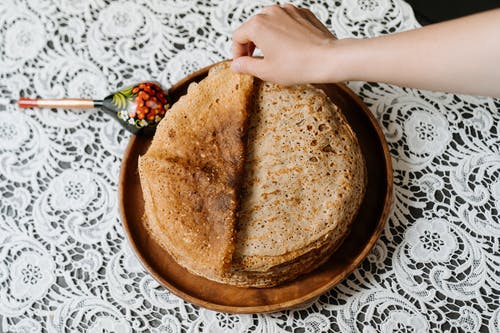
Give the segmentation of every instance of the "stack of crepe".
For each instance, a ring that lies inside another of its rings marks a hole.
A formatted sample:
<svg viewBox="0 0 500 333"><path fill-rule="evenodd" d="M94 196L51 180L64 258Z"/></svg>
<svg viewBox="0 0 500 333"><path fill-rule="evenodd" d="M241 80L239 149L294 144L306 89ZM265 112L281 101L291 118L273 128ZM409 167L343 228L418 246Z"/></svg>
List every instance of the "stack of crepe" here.
<svg viewBox="0 0 500 333"><path fill-rule="evenodd" d="M198 83L191 84L186 95L177 101L160 124L146 154L139 159L139 169L145 204L145 223L152 236L176 261L190 272L218 282L241 286L258 287L270 287L293 279L321 265L343 241L361 204L366 186L366 173L364 160L356 137L340 111L321 90L309 85L285 87L261 81L248 75L234 74L227 63L223 63L212 68L207 77Z"/></svg>

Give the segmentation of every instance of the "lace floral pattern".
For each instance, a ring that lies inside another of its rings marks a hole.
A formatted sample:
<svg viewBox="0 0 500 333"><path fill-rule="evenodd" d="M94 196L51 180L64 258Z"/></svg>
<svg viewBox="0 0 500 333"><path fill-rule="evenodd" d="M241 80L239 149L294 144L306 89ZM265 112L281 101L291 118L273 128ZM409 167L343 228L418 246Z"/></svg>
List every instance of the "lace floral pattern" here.
<svg viewBox="0 0 500 333"><path fill-rule="evenodd" d="M262 315L232 315L210 311L187 303L168 292L144 271L126 242L117 210L117 186L120 163L129 135L107 115L95 110L19 110L8 102L22 96L101 98L120 88L140 81L155 80L168 87L194 70L230 56L230 38L232 30L270 1L139 0L119 1L4 0L0 2L0 214L0 332L264 332L500 332L500 254L500 100L415 90L374 83L352 82L348 85L364 100L378 120L387 139L394 164L394 204L385 230L365 261L342 283L316 300L297 309ZM400 0L348 0L330 1L305 0L292 2L310 8L338 37L370 37L418 27L410 7Z"/></svg>

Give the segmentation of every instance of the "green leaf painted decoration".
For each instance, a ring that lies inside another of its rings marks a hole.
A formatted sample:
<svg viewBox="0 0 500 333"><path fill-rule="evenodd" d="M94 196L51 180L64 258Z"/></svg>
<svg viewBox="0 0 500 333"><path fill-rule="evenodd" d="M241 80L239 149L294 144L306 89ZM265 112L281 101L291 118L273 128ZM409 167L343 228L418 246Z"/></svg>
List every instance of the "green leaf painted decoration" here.
<svg viewBox="0 0 500 333"><path fill-rule="evenodd" d="M123 89L113 95L112 100L113 104L116 106L117 110L126 110L130 101L134 96L135 95L131 92L134 88L134 86Z"/></svg>

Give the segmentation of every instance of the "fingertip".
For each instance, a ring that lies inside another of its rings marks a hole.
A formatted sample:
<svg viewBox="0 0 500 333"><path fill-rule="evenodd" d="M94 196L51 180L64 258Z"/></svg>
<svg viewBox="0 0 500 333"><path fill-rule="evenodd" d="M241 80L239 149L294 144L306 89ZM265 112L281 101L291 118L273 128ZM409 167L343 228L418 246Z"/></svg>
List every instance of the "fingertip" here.
<svg viewBox="0 0 500 333"><path fill-rule="evenodd" d="M235 72L243 74L249 74L257 77L262 78L267 71L266 69L267 67L261 58L257 58L249 56L244 56L233 60L231 65L231 69Z"/></svg>
<svg viewBox="0 0 500 333"><path fill-rule="evenodd" d="M257 60L252 57L248 56L244 56L237 58L232 61L231 68L234 72L245 74L250 74L255 75L256 68L256 61Z"/></svg>
<svg viewBox="0 0 500 333"><path fill-rule="evenodd" d="M237 58L232 60L231 65L230 67L233 72L240 73L241 71L241 64L239 60L241 58Z"/></svg>

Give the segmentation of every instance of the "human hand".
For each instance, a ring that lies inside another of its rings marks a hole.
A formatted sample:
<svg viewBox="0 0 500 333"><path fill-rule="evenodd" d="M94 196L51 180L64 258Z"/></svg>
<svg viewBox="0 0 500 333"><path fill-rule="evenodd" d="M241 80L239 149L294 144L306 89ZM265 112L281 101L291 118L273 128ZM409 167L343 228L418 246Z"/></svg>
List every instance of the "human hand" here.
<svg viewBox="0 0 500 333"><path fill-rule="evenodd" d="M264 80L286 85L302 83L317 83L337 81L343 80L341 73L341 66L336 65L334 44L338 42L335 37L314 15L311 11L288 4L283 6L275 5L266 7L258 14L254 16L233 32L233 58L232 69L237 72L251 74ZM252 57L255 48L259 48L263 54L263 58Z"/></svg>
<svg viewBox="0 0 500 333"><path fill-rule="evenodd" d="M345 81L364 81L381 82L422 89L453 92L500 97L500 67L497 62L500 57L500 45L497 34L500 29L500 9L492 10L473 15L412 30L371 38L360 39L348 38L337 40L315 16L308 9L300 9L292 5L273 5L265 8L242 25L233 34L233 59L232 67L234 71L251 74L264 80L286 85L305 83L327 83ZM262 51L264 58L251 57L256 47ZM469 46L465 47L464 41L473 41Z"/></svg>

